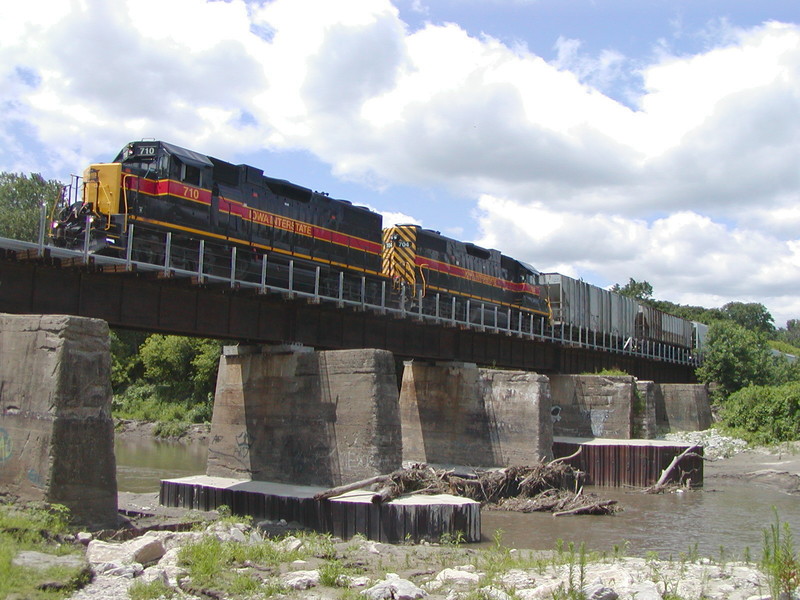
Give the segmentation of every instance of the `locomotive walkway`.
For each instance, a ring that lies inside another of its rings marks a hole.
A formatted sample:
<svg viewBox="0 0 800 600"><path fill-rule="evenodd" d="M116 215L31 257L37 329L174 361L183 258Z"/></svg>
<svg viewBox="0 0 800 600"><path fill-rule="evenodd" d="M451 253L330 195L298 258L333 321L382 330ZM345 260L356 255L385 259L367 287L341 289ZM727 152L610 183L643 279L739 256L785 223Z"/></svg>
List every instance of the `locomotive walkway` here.
<svg viewBox="0 0 800 600"><path fill-rule="evenodd" d="M103 256L46 246L41 236L38 244L0 238L0 312L19 314L67 314L105 319L112 326L164 333L220 338L258 344L296 344L325 349L378 348L392 351L397 358L467 362L496 367L529 370L545 373L584 373L609 368L621 369L639 378L662 382L693 382L694 360L661 346L640 348L633 344L618 344L613 348L601 347L589 332L574 340L565 339L563 331L523 326L523 319L508 318L505 326L497 326L497 317L476 322L442 317L438 312L426 314L420 309L405 310L387 305L385 292L378 301L368 302L362 282L361 293L345 293L344 275L339 276L339 287L326 295L320 292L319 280L302 289L294 284L290 261L287 286L266 285L264 278L258 282L238 280L235 267L225 276L205 274L202 263L197 271L172 267L168 242L157 262Z"/></svg>

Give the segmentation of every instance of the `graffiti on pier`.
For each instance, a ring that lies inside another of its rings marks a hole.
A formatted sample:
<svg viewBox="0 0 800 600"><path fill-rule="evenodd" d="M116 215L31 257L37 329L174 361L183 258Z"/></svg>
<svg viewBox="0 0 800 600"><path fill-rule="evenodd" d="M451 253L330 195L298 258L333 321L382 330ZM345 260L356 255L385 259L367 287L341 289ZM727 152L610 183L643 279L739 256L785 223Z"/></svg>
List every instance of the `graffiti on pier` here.
<svg viewBox="0 0 800 600"><path fill-rule="evenodd" d="M40 488L44 487L44 482L42 478L38 472L35 469L31 468L27 472L27 476L29 481L34 485L34 487Z"/></svg>
<svg viewBox="0 0 800 600"><path fill-rule="evenodd" d="M255 441L249 434L247 431L239 433L236 437L236 446L235 453L238 458L243 459L249 455L251 448Z"/></svg>
<svg viewBox="0 0 800 600"><path fill-rule="evenodd" d="M11 457L13 450L13 445L11 437L5 429L0 428L0 466L4 463Z"/></svg>

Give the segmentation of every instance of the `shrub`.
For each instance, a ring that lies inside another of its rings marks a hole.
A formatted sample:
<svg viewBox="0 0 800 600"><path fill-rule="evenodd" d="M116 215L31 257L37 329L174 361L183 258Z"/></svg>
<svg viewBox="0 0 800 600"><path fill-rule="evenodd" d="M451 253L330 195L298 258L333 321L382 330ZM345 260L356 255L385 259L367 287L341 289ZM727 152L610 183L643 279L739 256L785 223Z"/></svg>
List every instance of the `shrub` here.
<svg viewBox="0 0 800 600"><path fill-rule="evenodd" d="M800 439L800 382L793 382L778 386L751 386L731 394L721 412L723 425L734 434L756 444L772 444L785 441L792 441Z"/></svg>
<svg viewBox="0 0 800 600"><path fill-rule="evenodd" d="M697 369L697 375L701 382L719 384L714 400L718 402L724 401L733 393L750 385L764 385L772 382L773 371L770 352L764 337L730 321L719 321L711 324L702 366Z"/></svg>

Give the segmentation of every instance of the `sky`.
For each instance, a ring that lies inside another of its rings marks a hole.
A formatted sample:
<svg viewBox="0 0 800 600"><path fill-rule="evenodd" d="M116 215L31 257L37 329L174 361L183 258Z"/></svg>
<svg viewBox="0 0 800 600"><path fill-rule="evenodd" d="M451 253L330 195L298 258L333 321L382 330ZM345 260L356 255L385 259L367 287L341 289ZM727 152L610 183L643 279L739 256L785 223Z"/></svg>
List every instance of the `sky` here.
<svg viewBox="0 0 800 600"><path fill-rule="evenodd" d="M651 283L656 299L715 308L732 301L764 303L779 326L800 315L800 4L793 0L129 0L27 0L0 4L0 171L41 174L64 182L91 162L108 162L130 140L160 139L232 162L254 165L267 173L382 212L385 224L416 223L455 238L498 249L545 272L559 272L604 287L634 279Z"/></svg>

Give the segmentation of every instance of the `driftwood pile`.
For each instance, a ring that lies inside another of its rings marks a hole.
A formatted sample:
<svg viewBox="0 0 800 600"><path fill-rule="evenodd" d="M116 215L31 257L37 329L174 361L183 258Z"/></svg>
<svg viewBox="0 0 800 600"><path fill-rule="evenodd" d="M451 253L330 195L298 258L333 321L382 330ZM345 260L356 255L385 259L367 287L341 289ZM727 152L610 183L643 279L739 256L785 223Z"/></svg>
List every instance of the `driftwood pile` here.
<svg viewBox="0 0 800 600"><path fill-rule="evenodd" d="M453 471L436 469L420 463L411 467L321 492L314 497L319 500L336 496L355 489L369 489L373 492L372 503L386 502L405 494L449 494L473 499L490 508L525 512L550 511L556 516L571 514L610 514L617 511L616 501L603 500L590 493L583 493L580 484L580 473L562 461L557 460L547 463L476 472L472 475L458 475Z"/></svg>

